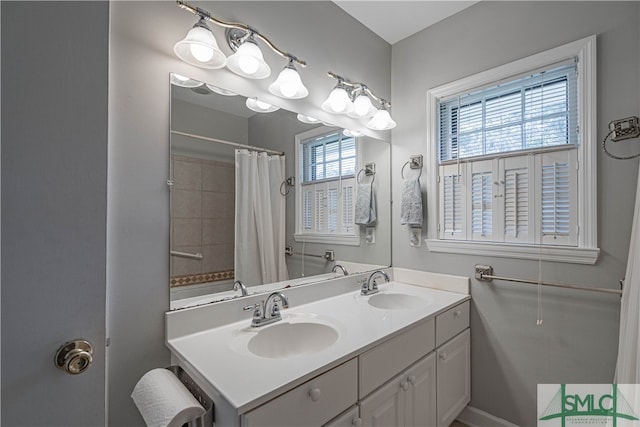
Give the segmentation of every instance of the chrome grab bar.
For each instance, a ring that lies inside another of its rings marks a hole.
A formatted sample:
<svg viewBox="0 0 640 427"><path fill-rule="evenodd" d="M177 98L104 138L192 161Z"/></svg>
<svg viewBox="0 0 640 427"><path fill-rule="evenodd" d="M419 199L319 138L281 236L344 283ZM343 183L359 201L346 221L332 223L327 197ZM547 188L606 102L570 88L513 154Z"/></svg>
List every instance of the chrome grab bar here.
<svg viewBox="0 0 640 427"><path fill-rule="evenodd" d="M204 259L202 253L195 253L195 254L183 252L175 251L170 251L170 255L173 256L188 258L199 260L200 260Z"/></svg>

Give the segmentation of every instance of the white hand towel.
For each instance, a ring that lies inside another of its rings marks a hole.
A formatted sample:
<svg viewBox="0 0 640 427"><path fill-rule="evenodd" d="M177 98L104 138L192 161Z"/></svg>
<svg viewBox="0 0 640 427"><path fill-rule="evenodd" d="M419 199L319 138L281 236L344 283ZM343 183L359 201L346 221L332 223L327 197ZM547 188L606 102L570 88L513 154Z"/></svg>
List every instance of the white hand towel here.
<svg viewBox="0 0 640 427"><path fill-rule="evenodd" d="M375 195L372 187L372 183L365 183L357 185L357 190L354 220L355 224L362 225L371 225L376 221L377 217Z"/></svg>
<svg viewBox="0 0 640 427"><path fill-rule="evenodd" d="M136 385L131 395L147 426L152 427L179 427L186 423L199 417L205 413L204 409L195 398L172 372L163 368L158 368L150 371L143 375Z"/></svg>
<svg viewBox="0 0 640 427"><path fill-rule="evenodd" d="M411 178L403 181L403 189L402 194L400 219L402 225L408 225L414 227L418 227L422 226L423 215L422 206L422 196L420 186L419 178Z"/></svg>

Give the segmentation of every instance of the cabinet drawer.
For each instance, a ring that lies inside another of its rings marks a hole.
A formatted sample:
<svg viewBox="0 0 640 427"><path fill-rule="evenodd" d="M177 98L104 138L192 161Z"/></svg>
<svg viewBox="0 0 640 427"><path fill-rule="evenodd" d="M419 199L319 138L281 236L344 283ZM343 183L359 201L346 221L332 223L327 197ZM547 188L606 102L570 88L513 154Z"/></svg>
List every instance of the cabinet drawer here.
<svg viewBox="0 0 640 427"><path fill-rule="evenodd" d="M465 329L469 326L469 309L470 303L467 301L454 307L436 316L436 347L441 345Z"/></svg>
<svg viewBox="0 0 640 427"><path fill-rule="evenodd" d="M435 337L435 322L433 318L417 325L406 331L384 342L359 356L359 370L360 398L364 397L434 349Z"/></svg>
<svg viewBox="0 0 640 427"><path fill-rule="evenodd" d="M246 427L264 426L285 427L318 426L326 423L336 416L356 403L357 399L357 360L353 359L303 384L251 411L244 415L242 425Z"/></svg>

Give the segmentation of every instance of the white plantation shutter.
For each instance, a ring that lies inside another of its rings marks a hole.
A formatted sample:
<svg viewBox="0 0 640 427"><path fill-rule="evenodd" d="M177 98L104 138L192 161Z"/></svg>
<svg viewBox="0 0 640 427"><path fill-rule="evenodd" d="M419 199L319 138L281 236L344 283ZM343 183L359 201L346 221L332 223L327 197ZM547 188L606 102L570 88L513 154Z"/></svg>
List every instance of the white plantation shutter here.
<svg viewBox="0 0 640 427"><path fill-rule="evenodd" d="M533 178L534 174L534 156L509 157L503 160L500 174L501 180L504 184L504 241L524 243L531 242L535 233L532 226L535 217L534 210L534 191L535 187Z"/></svg>
<svg viewBox="0 0 640 427"><path fill-rule="evenodd" d="M305 231L309 231L313 230L314 212L315 212L314 205L314 199L313 197L314 193L313 189L306 189L303 193L303 199L302 226Z"/></svg>
<svg viewBox="0 0 640 427"><path fill-rule="evenodd" d="M324 232L326 228L326 203L325 192L323 188L316 188L315 192L314 215L314 231L319 232Z"/></svg>
<svg viewBox="0 0 640 427"><path fill-rule="evenodd" d="M440 236L444 239L466 239L466 228L464 222L465 199L463 193L462 176L457 165L449 165L441 168L442 172L440 179L440 203L441 211Z"/></svg>
<svg viewBox="0 0 640 427"><path fill-rule="evenodd" d="M338 211L338 198L339 189L334 187L335 188L328 188L327 193L327 204L326 208L327 226L327 231L330 233L335 233L338 229L339 212Z"/></svg>
<svg viewBox="0 0 640 427"><path fill-rule="evenodd" d="M342 193L342 231L346 233L353 232L354 228L354 182L352 179L350 183L343 182Z"/></svg>
<svg viewBox="0 0 640 427"><path fill-rule="evenodd" d="M577 235L576 208L576 181L577 177L576 158L574 150L564 152L546 153L540 156L540 204L541 208L539 220L543 244L558 245L575 245Z"/></svg>
<svg viewBox="0 0 640 427"><path fill-rule="evenodd" d="M494 206L494 182L493 161L488 161L476 162L469 164L471 181L470 188L471 207L468 217L470 224L469 228L473 240L492 240L494 227L494 211L496 210Z"/></svg>

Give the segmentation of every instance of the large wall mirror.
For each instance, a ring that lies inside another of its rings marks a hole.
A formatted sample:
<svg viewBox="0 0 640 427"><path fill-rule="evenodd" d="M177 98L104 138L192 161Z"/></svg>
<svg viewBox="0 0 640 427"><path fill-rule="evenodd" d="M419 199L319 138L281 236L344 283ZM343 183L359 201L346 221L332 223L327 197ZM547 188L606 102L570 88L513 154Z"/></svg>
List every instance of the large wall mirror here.
<svg viewBox="0 0 640 427"><path fill-rule="evenodd" d="M197 305L240 296L240 291L233 291L234 281L241 280L250 294L281 287L322 281L344 273L335 265L339 263L350 274L391 265L390 143L365 136L354 136L342 129L320 123L307 123L309 119L290 111L256 112L248 107L247 99L214 85L171 74L170 212L170 288L172 309Z"/></svg>

